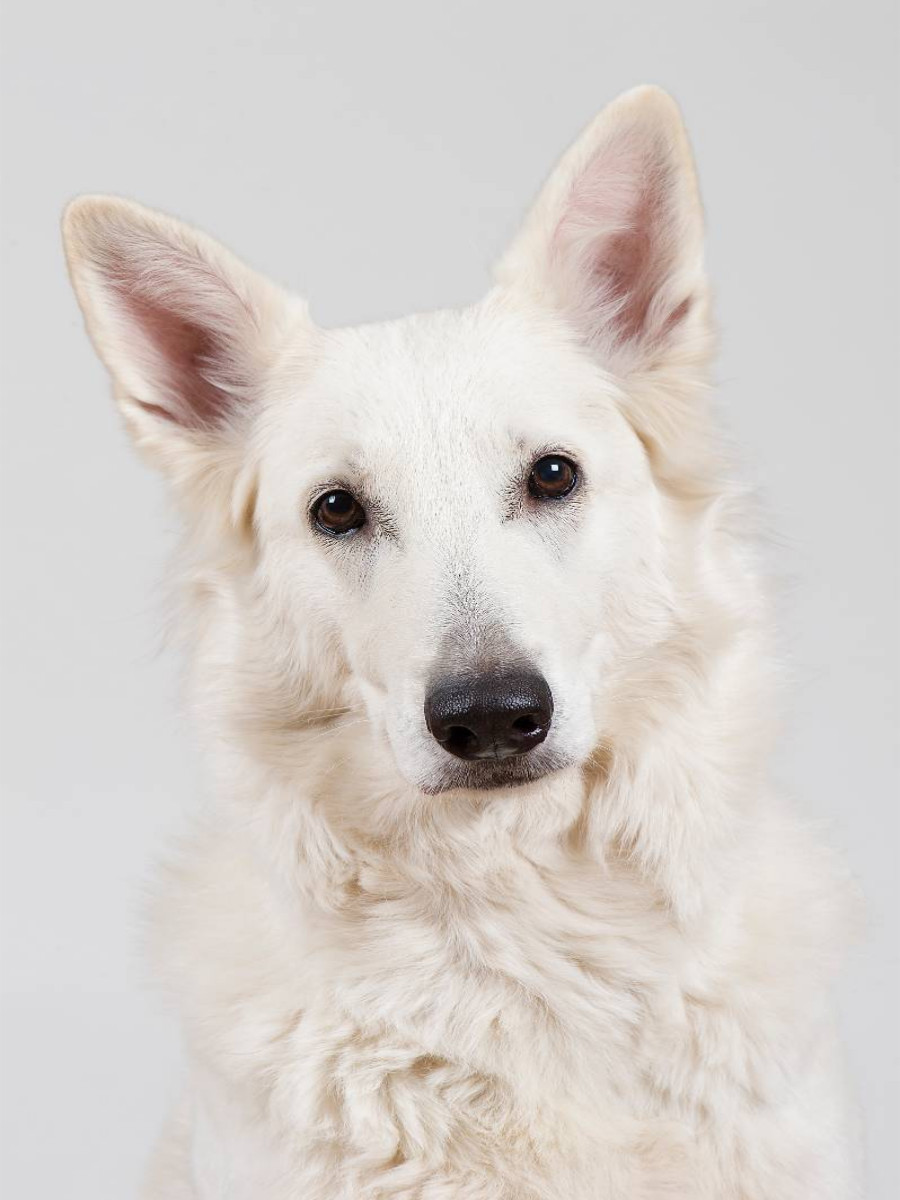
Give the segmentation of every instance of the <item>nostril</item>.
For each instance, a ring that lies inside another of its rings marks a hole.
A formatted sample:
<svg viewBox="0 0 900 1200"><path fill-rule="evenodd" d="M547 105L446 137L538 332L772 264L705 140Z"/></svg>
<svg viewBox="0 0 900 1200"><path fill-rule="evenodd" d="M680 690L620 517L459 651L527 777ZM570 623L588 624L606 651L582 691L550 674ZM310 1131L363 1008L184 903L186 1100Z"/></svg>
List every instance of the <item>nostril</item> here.
<svg viewBox="0 0 900 1200"><path fill-rule="evenodd" d="M450 752L461 756L465 756L477 750L479 739L473 731L464 726L455 725L448 728L445 735L439 739L444 747Z"/></svg>
<svg viewBox="0 0 900 1200"><path fill-rule="evenodd" d="M532 715L526 715L515 720L512 724L513 728L523 733L528 734L534 733L539 727L538 723Z"/></svg>

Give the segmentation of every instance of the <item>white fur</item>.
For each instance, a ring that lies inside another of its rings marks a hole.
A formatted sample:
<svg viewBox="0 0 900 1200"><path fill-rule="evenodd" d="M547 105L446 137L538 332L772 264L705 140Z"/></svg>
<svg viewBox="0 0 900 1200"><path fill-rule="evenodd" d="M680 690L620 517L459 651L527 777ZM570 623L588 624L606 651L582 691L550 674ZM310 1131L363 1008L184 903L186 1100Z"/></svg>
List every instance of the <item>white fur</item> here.
<svg viewBox="0 0 900 1200"><path fill-rule="evenodd" d="M770 676L767 622L739 494L716 447L705 388L711 348L699 204L687 140L672 100L647 87L624 95L591 125L548 182L488 295L478 306L353 330L319 331L301 306L186 226L122 200L84 197L67 211L66 239L72 276L92 334L137 442L168 475L186 517L185 624L193 649L195 703L217 781L217 800L169 870L154 913L155 959L180 1008L191 1067L190 1088L162 1141L147 1189L152 1200L551 1200L843 1200L856 1194L826 989L848 922L844 879L766 788ZM557 769L530 783L491 790L440 790L448 756L425 730L423 693L439 659L455 663L509 640L546 674L557 706L546 749ZM317 491L343 483L364 489L379 517L365 537L330 543L306 518ZM538 452L566 451L584 470L572 502L532 512L514 490Z"/></svg>

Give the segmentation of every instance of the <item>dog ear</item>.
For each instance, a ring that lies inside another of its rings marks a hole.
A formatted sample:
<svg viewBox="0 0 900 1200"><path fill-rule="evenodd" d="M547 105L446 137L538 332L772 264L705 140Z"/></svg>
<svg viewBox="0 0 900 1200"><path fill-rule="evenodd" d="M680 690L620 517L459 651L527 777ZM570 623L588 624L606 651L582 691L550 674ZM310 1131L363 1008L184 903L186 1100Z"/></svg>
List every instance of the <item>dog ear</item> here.
<svg viewBox="0 0 900 1200"><path fill-rule="evenodd" d="M248 268L213 240L174 219L114 197L84 196L69 204L63 219L64 242L72 281L96 350L112 376L115 392L138 443L173 469L187 451L195 459L241 432L258 396L267 367L291 324L305 319L305 310L271 283Z"/></svg>
<svg viewBox="0 0 900 1200"><path fill-rule="evenodd" d="M651 86L628 91L600 113L560 162L542 190L521 231L499 264L496 277L501 285L525 291L540 303L551 303L570 322L608 368L622 375L653 368L664 356L708 343L707 289L703 263L703 221L691 152L677 105L665 92Z"/></svg>

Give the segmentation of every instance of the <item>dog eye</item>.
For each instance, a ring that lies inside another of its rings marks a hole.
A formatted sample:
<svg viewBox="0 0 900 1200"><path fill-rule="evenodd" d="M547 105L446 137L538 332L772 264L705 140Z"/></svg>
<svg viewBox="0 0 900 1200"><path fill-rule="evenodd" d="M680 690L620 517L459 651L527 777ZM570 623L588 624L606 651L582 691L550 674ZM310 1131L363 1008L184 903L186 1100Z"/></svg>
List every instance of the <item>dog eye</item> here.
<svg viewBox="0 0 900 1200"><path fill-rule="evenodd" d="M560 498L569 494L574 488L578 480L577 468L571 460L559 455L547 455L538 460L533 466L528 479L528 489L531 495L538 499Z"/></svg>
<svg viewBox="0 0 900 1200"><path fill-rule="evenodd" d="M353 495L345 490L336 490L324 494L314 503L312 511L316 526L323 532L331 536L339 536L350 533L364 525L366 518L365 511Z"/></svg>

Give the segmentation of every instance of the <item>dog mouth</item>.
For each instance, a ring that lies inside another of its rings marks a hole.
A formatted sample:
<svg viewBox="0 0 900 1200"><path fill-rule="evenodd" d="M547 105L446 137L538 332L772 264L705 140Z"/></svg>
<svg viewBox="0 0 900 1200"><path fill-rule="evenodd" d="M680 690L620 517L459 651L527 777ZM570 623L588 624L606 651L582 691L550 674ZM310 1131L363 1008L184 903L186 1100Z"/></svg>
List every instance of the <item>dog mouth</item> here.
<svg viewBox="0 0 900 1200"><path fill-rule="evenodd" d="M501 759L488 758L456 763L445 767L420 788L427 795L436 795L454 791L478 792L520 787L537 781L569 765L555 754L546 754L539 757L531 755Z"/></svg>

